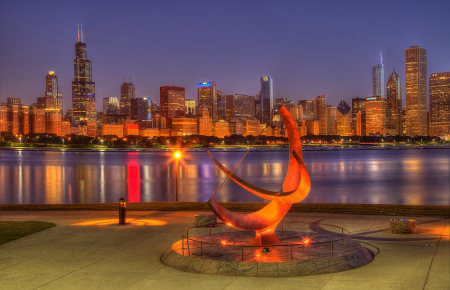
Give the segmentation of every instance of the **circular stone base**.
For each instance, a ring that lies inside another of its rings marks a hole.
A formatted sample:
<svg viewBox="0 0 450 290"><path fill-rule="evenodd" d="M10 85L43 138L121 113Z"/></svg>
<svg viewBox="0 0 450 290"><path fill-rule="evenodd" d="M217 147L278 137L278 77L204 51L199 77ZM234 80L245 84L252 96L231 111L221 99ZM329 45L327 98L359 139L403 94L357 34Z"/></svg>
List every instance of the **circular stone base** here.
<svg viewBox="0 0 450 290"><path fill-rule="evenodd" d="M275 246L244 247L256 236L254 232L244 231L242 232L231 232L208 235L196 236L194 240L208 243L223 244L221 246L189 241L189 245L185 241L178 241L161 257L161 261L166 265L182 271L215 275L240 276L281 277L301 276L330 273L344 271L360 267L369 263L373 260L373 256L356 241L347 239L341 240L341 234L320 234L292 231L275 233L282 243ZM295 243L303 243L308 240L311 242L303 245L288 245ZM261 251L266 247L270 249L268 253ZM325 242L331 240L335 242Z"/></svg>

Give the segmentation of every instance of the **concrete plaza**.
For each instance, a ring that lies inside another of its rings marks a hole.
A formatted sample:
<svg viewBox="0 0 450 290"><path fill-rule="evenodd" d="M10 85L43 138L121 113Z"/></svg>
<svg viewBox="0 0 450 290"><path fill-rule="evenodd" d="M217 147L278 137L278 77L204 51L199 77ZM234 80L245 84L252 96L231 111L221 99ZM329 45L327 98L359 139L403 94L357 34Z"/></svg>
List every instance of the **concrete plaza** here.
<svg viewBox="0 0 450 290"><path fill-rule="evenodd" d="M416 219L418 233L410 235L397 235L389 232L389 216L367 216L357 215L289 213L284 220L317 222L336 225L348 229L353 237L376 254L374 260L366 266L343 272L311 276L282 278L219 276L182 272L166 266L159 259L173 243L181 239L181 229L193 226L194 215L201 212L174 212L164 211L142 212L128 212L126 218L134 222L121 226L116 224L117 212L76 211L28 211L24 212L2 211L0 215L1 221L43 221L56 223L55 227L0 245L0 289L243 289L300 289L304 290L313 289L377 289L427 289L449 289L449 219L441 217L394 217Z"/></svg>

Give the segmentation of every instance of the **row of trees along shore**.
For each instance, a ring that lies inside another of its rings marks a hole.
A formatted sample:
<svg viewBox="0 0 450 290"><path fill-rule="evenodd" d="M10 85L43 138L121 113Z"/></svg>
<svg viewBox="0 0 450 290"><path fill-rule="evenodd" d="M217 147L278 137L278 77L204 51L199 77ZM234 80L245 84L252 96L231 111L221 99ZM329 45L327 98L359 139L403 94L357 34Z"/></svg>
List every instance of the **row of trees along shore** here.
<svg viewBox="0 0 450 290"><path fill-rule="evenodd" d="M1 132L0 147L56 147L79 148L97 148L101 147L112 148L151 148L182 147L205 148L221 146L248 146L254 143L257 136L251 136L233 135L222 138L211 136L194 135L184 136L160 137L147 137L131 135L121 138L114 135L108 135L94 138L86 136L73 134L62 137L55 134L42 133L38 134L15 135L8 132ZM410 144L444 143L438 137L422 136L408 137L410 136L349 136L325 135L307 135L300 138L303 145L343 145L347 146L356 145ZM254 145L259 146L288 146L288 138L284 137L260 136Z"/></svg>

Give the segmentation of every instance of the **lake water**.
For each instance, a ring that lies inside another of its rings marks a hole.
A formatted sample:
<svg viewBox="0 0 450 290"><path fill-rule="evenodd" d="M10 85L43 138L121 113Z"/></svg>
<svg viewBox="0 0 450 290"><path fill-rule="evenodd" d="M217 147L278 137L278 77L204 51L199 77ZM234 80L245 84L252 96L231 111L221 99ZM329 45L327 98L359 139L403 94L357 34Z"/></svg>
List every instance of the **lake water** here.
<svg viewBox="0 0 450 290"><path fill-rule="evenodd" d="M101 203L108 202L117 202L121 196L130 202L175 201L175 163L169 152L97 152L9 151L3 150L0 156L0 203L17 204ZM328 151L304 151L304 161L311 177L312 188L304 203L352 203L375 204L424 205L449 205L450 177L450 149L411 149L409 150L350 150ZM206 201L215 193L226 177L213 163L205 152L185 152L179 164L179 180L178 185L179 201ZM270 190L280 190L287 168L288 152L250 152L235 171L236 175L257 186ZM223 202L259 202L264 200L251 194L238 186L229 179L215 196L217 200ZM245 152L212 152L215 157L231 170L239 161Z"/></svg>

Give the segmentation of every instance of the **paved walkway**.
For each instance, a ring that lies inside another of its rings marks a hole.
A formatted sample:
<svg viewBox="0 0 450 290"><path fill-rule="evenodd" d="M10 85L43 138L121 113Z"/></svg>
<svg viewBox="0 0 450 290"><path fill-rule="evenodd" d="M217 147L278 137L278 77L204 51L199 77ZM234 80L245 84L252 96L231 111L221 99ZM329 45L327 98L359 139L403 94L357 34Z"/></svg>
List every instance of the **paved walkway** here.
<svg viewBox="0 0 450 290"><path fill-rule="evenodd" d="M161 255L175 242L181 239L181 229L193 225L193 215L199 212L128 212L128 219L135 219L135 223L122 226L107 223L117 218L117 212L84 212L78 211L56 212L0 212L0 221L46 221L55 223L57 226L0 246L0 289L7 289L205 289L284 289L324 289L365 289L406 289L410 290L419 289L449 289L449 219L440 217L417 217L417 235L396 235L389 232L389 216L365 216L334 214L308 214L294 213L286 215L285 220L321 222L341 226L349 230L353 236L377 254L375 258L370 264L353 270L337 273L302 277L284 278L238 277L203 275L178 271L162 264L160 260ZM105 225L73 225L90 221L102 221Z"/></svg>

